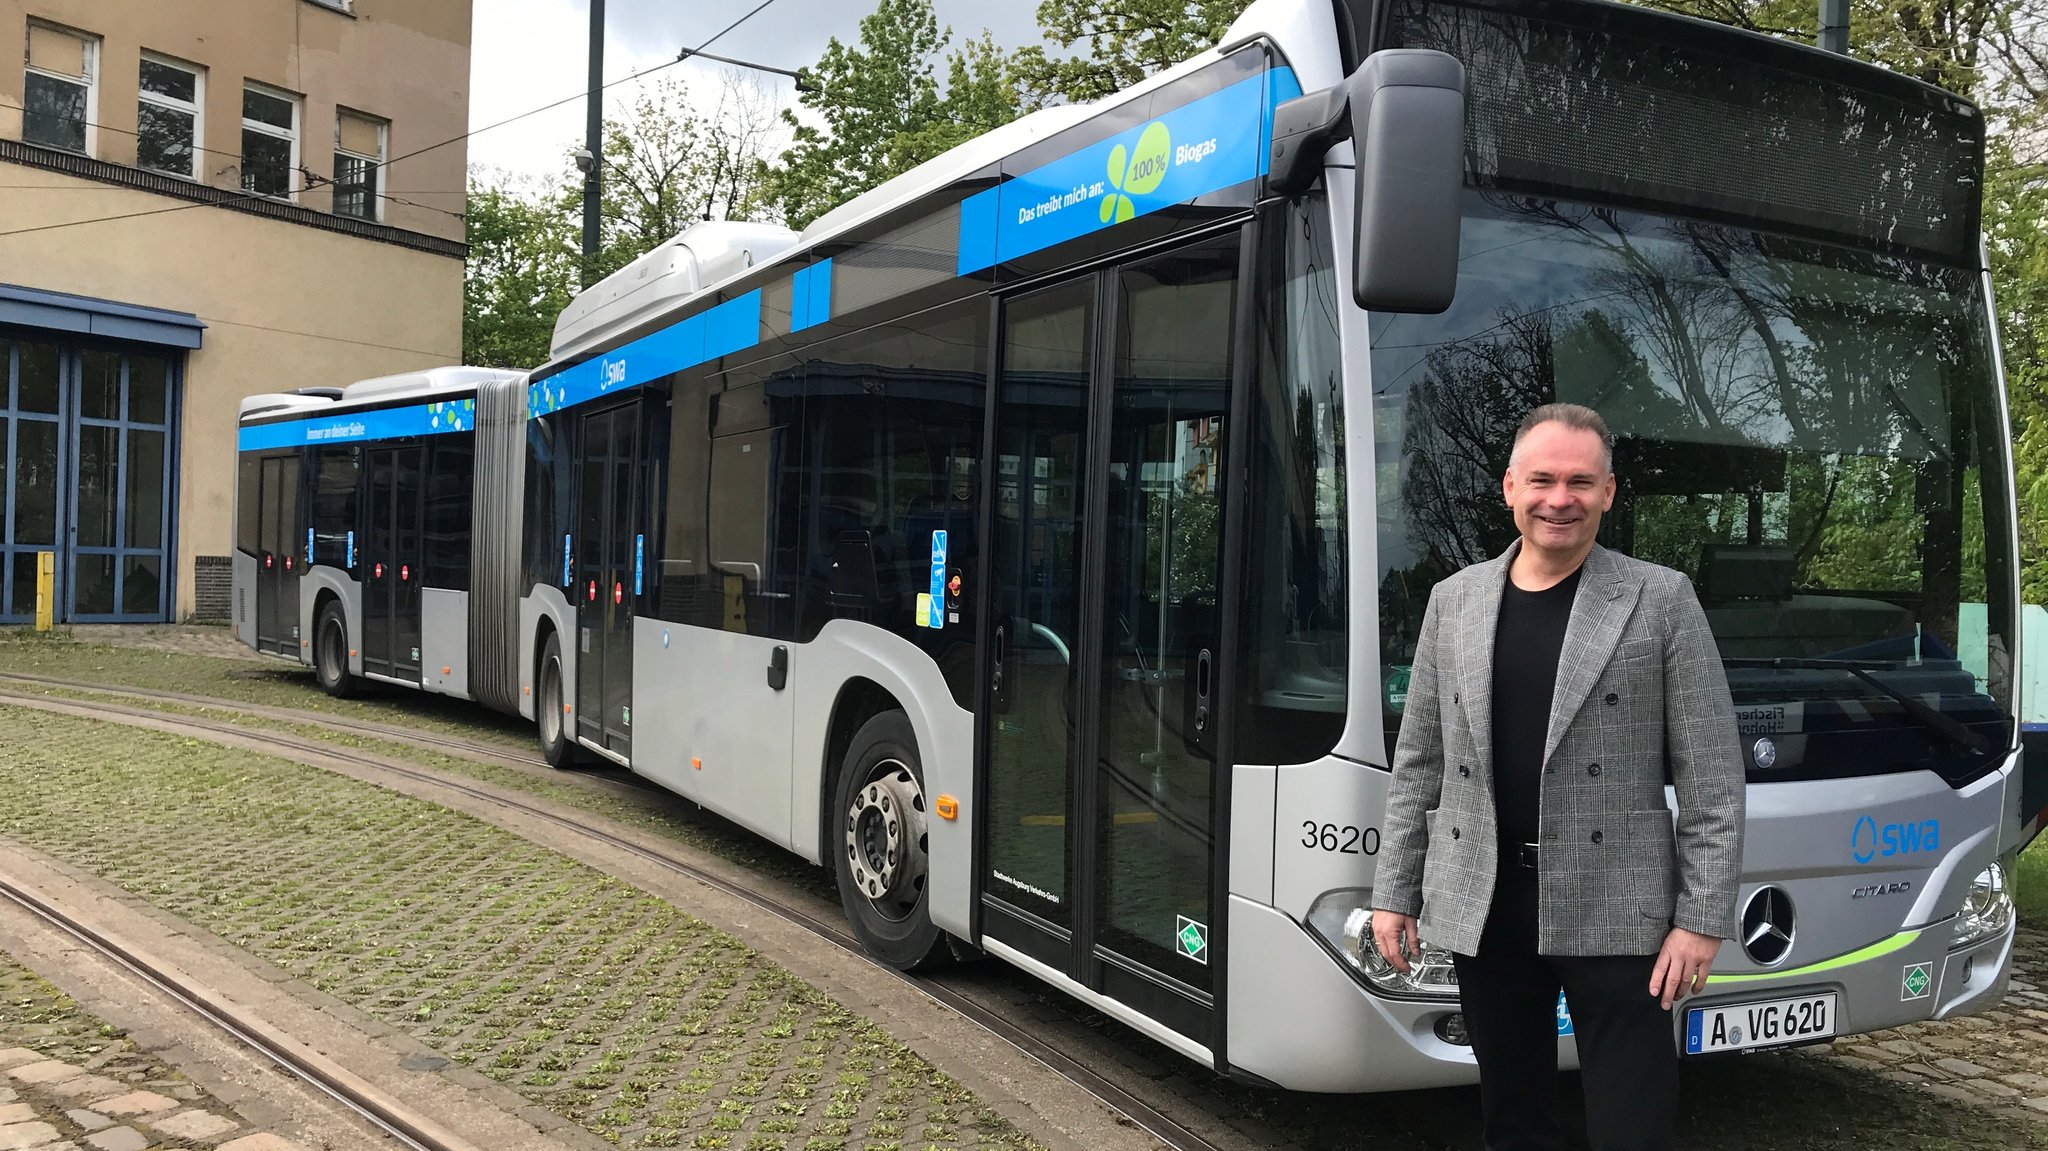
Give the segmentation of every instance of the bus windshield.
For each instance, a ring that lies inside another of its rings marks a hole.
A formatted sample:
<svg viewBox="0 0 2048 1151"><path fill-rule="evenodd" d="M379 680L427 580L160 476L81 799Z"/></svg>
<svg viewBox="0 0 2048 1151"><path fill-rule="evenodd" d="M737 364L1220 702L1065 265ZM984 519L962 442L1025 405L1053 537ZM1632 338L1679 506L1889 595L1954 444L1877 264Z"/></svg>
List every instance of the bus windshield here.
<svg viewBox="0 0 2048 1151"><path fill-rule="evenodd" d="M1618 495L1599 537L1606 546L1683 571L1693 580L1726 663L1745 732L1812 736L1751 765L1781 779L1930 766L1952 777L1980 772L2010 741L2014 580L2005 435L1980 275L1966 268L1691 219L1468 188L1457 302L1442 316L1375 316L1371 327L1384 674L1395 678L1410 660L1430 586L1449 572L1500 553L1515 536L1499 487L1516 426L1529 408L1557 399L1600 410L1615 434ZM1849 739L1881 729L1916 733L1881 745Z"/></svg>

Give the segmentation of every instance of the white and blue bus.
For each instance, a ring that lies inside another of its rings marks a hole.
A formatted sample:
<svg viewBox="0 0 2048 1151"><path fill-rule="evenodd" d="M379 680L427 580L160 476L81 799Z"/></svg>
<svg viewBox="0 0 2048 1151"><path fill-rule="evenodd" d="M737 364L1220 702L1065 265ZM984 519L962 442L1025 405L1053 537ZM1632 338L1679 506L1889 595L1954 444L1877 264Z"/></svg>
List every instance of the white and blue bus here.
<svg viewBox="0 0 2048 1151"><path fill-rule="evenodd" d="M2016 738L2016 530L2007 416L1979 220L1984 124L1948 93L1809 47L1598 0L1257 0L1216 49L1096 104L1050 108L981 136L791 232L759 225L701 224L581 296L560 319L550 364L523 375L460 368L247 400L242 411L236 630L245 643L314 665L330 691L383 680L469 698L534 719L549 759L617 762L834 871L857 936L878 959L908 969L972 949L1016 965L1220 1072L1294 1089L1361 1092L1474 1079L1446 957L1397 975L1372 956L1367 919L1389 765L1419 621L1433 583L1513 537L1497 486L1517 421L1551 399L1595 406L1615 428L1620 493L1602 540L1691 576L1728 665L1750 779L1740 927L1707 991L1674 1014L1674 1045L1691 1054L1799 1043L1981 1009L2002 996L2014 923L2002 876L2045 799L2022 791ZM1765 1003L1798 1027L1725 1027Z"/></svg>

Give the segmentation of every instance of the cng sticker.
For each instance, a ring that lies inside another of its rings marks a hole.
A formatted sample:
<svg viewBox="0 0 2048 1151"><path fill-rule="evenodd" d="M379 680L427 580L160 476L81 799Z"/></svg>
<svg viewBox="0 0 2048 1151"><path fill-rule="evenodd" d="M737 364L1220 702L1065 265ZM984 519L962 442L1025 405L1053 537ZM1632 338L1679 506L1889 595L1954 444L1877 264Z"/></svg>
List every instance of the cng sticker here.
<svg viewBox="0 0 2048 1151"><path fill-rule="evenodd" d="M1179 952L1186 957L1202 964L1207 965L1207 927L1185 916L1177 916L1176 946Z"/></svg>
<svg viewBox="0 0 2048 1151"><path fill-rule="evenodd" d="M1902 1002L1926 998L1932 991L1931 963L1918 963L1905 966L1902 972L1901 995Z"/></svg>
<svg viewBox="0 0 2048 1151"><path fill-rule="evenodd" d="M1556 1022L1557 1034L1560 1038L1574 1035L1574 1026L1564 994L1560 991L1556 1007Z"/></svg>
<svg viewBox="0 0 2048 1151"><path fill-rule="evenodd" d="M630 706L622 707L622 726L627 727L631 727L631 715Z"/></svg>
<svg viewBox="0 0 2048 1151"><path fill-rule="evenodd" d="M1401 714L1404 710L1410 687L1412 672L1412 665L1388 665L1384 686L1384 698L1389 710L1396 714Z"/></svg>

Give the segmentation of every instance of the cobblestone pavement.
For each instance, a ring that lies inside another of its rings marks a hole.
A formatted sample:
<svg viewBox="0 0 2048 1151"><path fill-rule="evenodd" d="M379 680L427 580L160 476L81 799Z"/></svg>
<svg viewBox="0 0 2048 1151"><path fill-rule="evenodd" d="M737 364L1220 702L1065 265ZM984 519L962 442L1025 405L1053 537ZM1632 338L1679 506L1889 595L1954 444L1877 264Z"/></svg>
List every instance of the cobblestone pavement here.
<svg viewBox="0 0 2048 1151"><path fill-rule="evenodd" d="M94 625L69 625L63 631L74 642L183 654L268 662L265 657L235 640L231 629L224 625L190 624L98 624Z"/></svg>
<svg viewBox="0 0 2048 1151"><path fill-rule="evenodd" d="M52 1151L141 1151L148 1148L236 1151L303 1151L300 1145L271 1131L260 1130L172 1068L142 1052L110 1026L84 1014L54 987L0 956L0 1149Z"/></svg>
<svg viewBox="0 0 2048 1151"><path fill-rule="evenodd" d="M1938 1095L1982 1105L2017 1107L2048 1115L2048 994L2036 981L2048 976L2048 936L2041 927L2022 924L2015 946L2013 979L2004 1003L1984 1013L1947 1020L1926 1022L1837 1040L1824 1056L1845 1066L1863 1069L1893 1082L1917 1086Z"/></svg>
<svg viewBox="0 0 2048 1151"><path fill-rule="evenodd" d="M801 982L737 940L623 883L474 819L322 771L178 736L0 707L0 823L10 836L88 870L242 949L600 1137L627 1145L823 1151L888 1144L996 1151L1032 1143L963 1088L868 1021Z"/></svg>

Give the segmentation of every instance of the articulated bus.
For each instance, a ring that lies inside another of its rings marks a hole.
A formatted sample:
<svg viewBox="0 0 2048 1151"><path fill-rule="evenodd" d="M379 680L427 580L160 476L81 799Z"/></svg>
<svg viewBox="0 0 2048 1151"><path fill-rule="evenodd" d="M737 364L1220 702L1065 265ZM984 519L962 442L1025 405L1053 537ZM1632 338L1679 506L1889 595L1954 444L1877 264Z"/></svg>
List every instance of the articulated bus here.
<svg viewBox="0 0 2048 1151"><path fill-rule="evenodd" d="M559 320L551 363L525 374L454 368L247 400L241 418L235 626L244 643L312 665L332 692L379 680L468 698L533 719L549 760L619 763L834 871L855 933L876 958L906 970L970 952L1000 957L1223 1074L1304 1091L1375 1091L1474 1079L1448 957L1396 975L1373 956L1367 920L1390 764L1419 623L1433 583L1510 542L1499 482L1517 421L1550 399L1593 405L1614 427L1620 492L1602 541L1691 577L1726 661L1750 784L1740 923L1707 990L1673 1013L1673 1043L1689 1055L1777 1046L1984 1009L2004 994L2015 932L2004 876L2044 801L2023 791L2016 735L2017 549L2008 423L1978 216L1984 127L1972 106L1911 80L1799 45L1599 0L1257 0L1216 49L1098 103L1045 109L969 142L792 232L759 225L701 224L581 296ZM1615 664L1591 692L1630 693L1656 660ZM1790 1004L1777 1030L1740 1024L1760 1004ZM1561 1056L1575 1062L1567 1004L1560 1004Z"/></svg>

